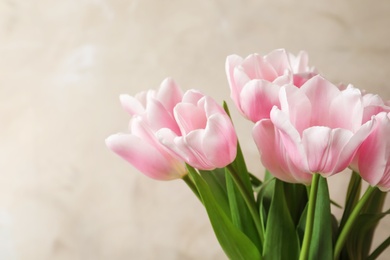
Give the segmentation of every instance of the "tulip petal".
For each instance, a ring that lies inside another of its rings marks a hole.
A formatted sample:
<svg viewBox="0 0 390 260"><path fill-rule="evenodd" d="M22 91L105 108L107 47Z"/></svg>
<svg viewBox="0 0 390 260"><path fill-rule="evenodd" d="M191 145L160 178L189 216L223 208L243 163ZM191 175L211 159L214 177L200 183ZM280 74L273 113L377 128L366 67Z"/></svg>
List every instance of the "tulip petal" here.
<svg viewBox="0 0 390 260"><path fill-rule="evenodd" d="M185 137L177 136L169 129L160 129L156 134L162 145L163 145L180 158L190 165L196 168L206 170L216 168L211 166L208 162L206 157L203 152L202 138L203 132L202 130L197 130L193 131Z"/></svg>
<svg viewBox="0 0 390 260"><path fill-rule="evenodd" d="M329 122L329 109L330 105L334 98L335 98L340 94L340 90L334 85L320 76L317 75L307 81L301 88L309 99L311 103L312 107L311 112L311 126L328 126L323 123L325 122Z"/></svg>
<svg viewBox="0 0 390 260"><path fill-rule="evenodd" d="M338 95L333 99L327 112L329 113L329 121L325 124L332 128L341 128L348 129L354 132L358 130L362 123L363 111L362 98L360 90L353 88L349 87Z"/></svg>
<svg viewBox="0 0 390 260"><path fill-rule="evenodd" d="M272 65L272 66L278 75L282 75L286 73L286 71L291 71L292 69L290 65L290 63L288 55L285 49L276 49L264 57L265 60Z"/></svg>
<svg viewBox="0 0 390 260"><path fill-rule="evenodd" d="M389 189L390 187L389 183L390 173L390 141L389 137L390 129L390 120L389 115L383 112L375 116L373 120L376 121L373 131L370 134L364 141L360 147L357 155L358 157L358 168L363 179L373 185L381 184L382 189Z"/></svg>
<svg viewBox="0 0 390 260"><path fill-rule="evenodd" d="M192 89L193 90L189 90L184 93L182 101L184 103L188 103L192 104L196 106L198 104L199 100L203 98L204 96L201 92L197 91Z"/></svg>
<svg viewBox="0 0 390 260"><path fill-rule="evenodd" d="M308 60L309 60L307 52L303 51L300 51L297 56L295 56L291 54L289 54L289 59L292 70L294 74L304 73L308 71Z"/></svg>
<svg viewBox="0 0 390 260"><path fill-rule="evenodd" d="M145 112L145 108L144 107L139 100L129 95L125 94L121 94L120 97L120 102L124 110L131 115L140 115L144 113Z"/></svg>
<svg viewBox="0 0 390 260"><path fill-rule="evenodd" d="M269 118L270 112L273 106L280 106L279 101L279 91L280 87L271 83L267 81L261 80L252 80L246 84L242 91L240 95L240 99L241 109L244 115L254 123L260 120L265 118Z"/></svg>
<svg viewBox="0 0 390 260"><path fill-rule="evenodd" d="M285 146L280 137L278 132L275 128L271 120L267 119L264 119L256 123L252 131L252 135L258 149L260 153L262 163L274 176L284 181L294 183L310 183L312 175L297 168L291 160L286 150Z"/></svg>
<svg viewBox="0 0 390 260"><path fill-rule="evenodd" d="M162 103L155 99L150 99L147 105L146 112L147 110L146 116L149 124L151 128L155 131L156 131L162 128L168 128L175 132L176 134L180 134L180 130L178 125L173 117L173 114L169 113L163 105Z"/></svg>
<svg viewBox="0 0 390 260"><path fill-rule="evenodd" d="M311 172L320 173L324 176L327 176L336 173L334 170L339 162L342 151L353 135L353 132L343 129L333 129L321 126L317 126L306 129L303 133L302 140L308 159L309 168ZM348 157L344 157L348 161L343 164L348 165L352 159L353 153Z"/></svg>
<svg viewBox="0 0 390 260"><path fill-rule="evenodd" d="M290 157L292 162L300 169L304 172L310 172L307 163L306 155L304 149L302 145L302 141L299 133L289 120L288 115L283 112L276 107L271 110L271 120L279 133L279 136L289 157Z"/></svg>
<svg viewBox="0 0 390 260"><path fill-rule="evenodd" d="M338 172L344 169L348 166L347 162L349 161L351 156L354 157L357 152L359 148L367 137L368 137L373 130L376 124L375 120L364 123L360 128L351 138L347 144L344 148L342 153L340 155L339 162L336 167L334 171ZM348 164L353 163L352 161Z"/></svg>
<svg viewBox="0 0 390 260"><path fill-rule="evenodd" d="M174 116L179 127L181 131L182 135L186 135L192 131L198 129L202 129L206 127L207 119L204 111L202 108L189 103L180 103L175 107L174 112Z"/></svg>
<svg viewBox="0 0 390 260"><path fill-rule="evenodd" d="M198 101L198 106L203 108L205 112L207 118L215 114L224 114L226 113L222 107L212 98L208 96L204 96L203 98Z"/></svg>
<svg viewBox="0 0 390 260"><path fill-rule="evenodd" d="M231 55L227 57L225 64L225 70L231 92L231 97L238 108L239 104L239 94L241 91L242 87L238 87L240 86L236 84L234 72L235 74L235 68L241 64L243 60L243 58L237 55Z"/></svg>
<svg viewBox="0 0 390 260"><path fill-rule="evenodd" d="M230 119L227 115L215 114L208 118L207 126L204 131L204 134L202 144L205 156L212 165L217 168L221 168L231 163L235 159L237 150L237 137Z"/></svg>
<svg viewBox="0 0 390 260"><path fill-rule="evenodd" d="M169 160L165 157L152 145L138 137L130 134L115 134L117 135L112 135L106 139L106 144L109 148L111 150L133 165L133 166L146 175L154 179L161 180L168 180L180 178L184 175L184 167L182 172L174 170Z"/></svg>
<svg viewBox="0 0 390 260"><path fill-rule="evenodd" d="M174 80L171 78L167 78L161 83L160 87L156 96L156 98L165 108L168 112L172 113L173 111L174 106L178 103L182 101L182 97L183 95L181 90Z"/></svg>
<svg viewBox="0 0 390 260"><path fill-rule="evenodd" d="M279 93L280 102L281 106L281 110L288 115L289 120L299 133L302 133L304 129L310 127L311 121L311 108L312 106L310 101L305 94L303 90L301 90L295 86L291 85L287 85L282 87Z"/></svg>
<svg viewBox="0 0 390 260"><path fill-rule="evenodd" d="M252 54L247 57L241 64L241 66L245 72L249 79L263 79L272 82L276 77L277 79L278 75L272 65L261 56L257 54Z"/></svg>

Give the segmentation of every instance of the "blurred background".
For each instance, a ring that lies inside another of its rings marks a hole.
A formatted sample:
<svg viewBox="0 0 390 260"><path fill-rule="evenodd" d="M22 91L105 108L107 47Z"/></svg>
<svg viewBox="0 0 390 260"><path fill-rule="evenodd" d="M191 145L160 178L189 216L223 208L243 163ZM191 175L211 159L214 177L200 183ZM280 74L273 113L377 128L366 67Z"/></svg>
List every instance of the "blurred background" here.
<svg viewBox="0 0 390 260"><path fill-rule="evenodd" d="M255 52L263 54L282 47L294 53L303 50L308 51L311 65L315 65L321 73L334 82L352 83L357 87L381 94L384 99L390 99L390 29L390 2L385 0L329 0L325 1L293 0L212 0L185 1L150 0L134 1L112 0L0 0L0 259L32 260L125 259L226 259L216 240L203 208L182 181L160 182L148 179L106 148L103 140L109 135L126 130L129 118L119 105L118 95L122 93L134 94L142 90L156 88L165 77L172 76L183 89L196 88L220 101L228 99L251 172L261 175L263 171L257 151L249 134L252 124L241 118L232 105L224 69L225 57L230 54L245 56ZM343 203L349 175L344 173L330 178L331 196L336 202ZM390 221L388 216L378 230L376 244L389 235ZM386 250L380 259L390 259L390 251ZM386 208L390 205L388 198Z"/></svg>

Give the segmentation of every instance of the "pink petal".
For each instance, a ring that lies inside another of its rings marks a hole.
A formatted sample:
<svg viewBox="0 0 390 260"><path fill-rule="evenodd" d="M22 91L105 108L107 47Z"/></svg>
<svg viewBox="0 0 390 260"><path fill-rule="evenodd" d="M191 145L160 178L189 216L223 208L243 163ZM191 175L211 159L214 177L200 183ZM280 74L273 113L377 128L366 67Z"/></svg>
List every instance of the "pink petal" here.
<svg viewBox="0 0 390 260"><path fill-rule="evenodd" d="M203 129L206 127L207 119L204 111L203 108L194 105L189 103L180 103L175 107L174 111L174 115L177 123L178 124L181 131L182 135L186 135L192 131L198 129Z"/></svg>
<svg viewBox="0 0 390 260"><path fill-rule="evenodd" d="M301 88L309 99L312 105L311 114L312 119L311 126L324 126L329 120L329 109L330 105L334 98L336 98L340 93L339 89L334 85L323 78L321 76L317 75L307 81Z"/></svg>
<svg viewBox="0 0 390 260"><path fill-rule="evenodd" d="M335 169L335 172L341 171L341 170L346 168L351 162L347 162L350 161L351 156L354 157L362 143L369 135L372 131L376 124L376 122L374 121L369 121L360 127L358 131L353 135L345 147L340 155L339 163L337 165Z"/></svg>
<svg viewBox="0 0 390 260"><path fill-rule="evenodd" d="M254 123L260 120L265 118L269 118L270 112L273 106L280 106L279 101L279 93L280 87L271 83L267 81L261 80L252 80L246 84L240 95L240 99L241 109L244 115Z"/></svg>
<svg viewBox="0 0 390 260"><path fill-rule="evenodd" d="M289 120L299 133L302 133L304 129L310 127L311 121L311 110L312 106L310 101L305 94L305 92L293 85L287 85L282 87L279 93L279 97L281 106L281 110L287 115Z"/></svg>
<svg viewBox="0 0 390 260"><path fill-rule="evenodd" d="M289 58L292 70L294 74L296 74L308 72L308 60L309 60L307 52L303 51L300 51L297 56L295 56L291 54L289 54Z"/></svg>
<svg viewBox="0 0 390 260"><path fill-rule="evenodd" d="M251 79L263 79L271 82L276 78L278 77L278 74L270 63L266 61L263 57L257 54L251 54L253 55L249 55L242 63L241 66L246 75Z"/></svg>
<svg viewBox="0 0 390 260"><path fill-rule="evenodd" d="M214 168L220 168L224 167L229 164L235 159L237 150L237 137L234 129L229 117L226 115L218 114L214 114L208 119L207 126L204 132L202 143L203 155L204 153L207 159Z"/></svg>
<svg viewBox="0 0 390 260"><path fill-rule="evenodd" d="M264 57L264 58L267 62L271 64L277 75L282 75L286 73L286 71L291 71L290 63L289 60L288 55L285 49L276 49Z"/></svg>
<svg viewBox="0 0 390 260"><path fill-rule="evenodd" d="M243 60L240 56L236 55L231 55L227 57L225 64L225 70L231 92L231 97L238 108L239 104L239 93L240 93L243 86L238 86L236 82L234 72L235 74L235 68L241 64Z"/></svg>
<svg viewBox="0 0 390 260"><path fill-rule="evenodd" d="M305 172L295 166L291 160L281 139L279 133L275 128L270 119L264 119L256 123L252 131L252 135L260 153L262 164L276 177L284 181L294 183L303 183L307 184L310 183L312 175Z"/></svg>
<svg viewBox="0 0 390 260"><path fill-rule="evenodd" d="M185 174L185 168L179 163L174 164L166 158L153 146L136 136L128 134L115 134L117 135L112 135L106 139L106 144L109 148L111 150L133 165L133 166L146 175L154 179L161 180L168 180L180 178Z"/></svg>
<svg viewBox="0 0 390 260"><path fill-rule="evenodd" d="M145 112L145 108L144 107L139 100L129 95L125 94L121 94L120 97L120 102L124 110L131 115L140 115L144 113Z"/></svg>
<svg viewBox="0 0 390 260"><path fill-rule="evenodd" d="M209 163L203 153L202 139L203 137L203 130L199 130L193 131L188 135L184 137L176 136L173 132L168 129L162 129L156 133L162 145L163 145L172 152L182 159L187 163L192 166L198 169L211 169L213 168Z"/></svg>
<svg viewBox="0 0 390 260"><path fill-rule="evenodd" d="M197 105L200 99L201 99L205 96L202 93L196 90L189 90L184 93L182 101L184 103L191 103L189 104Z"/></svg>
<svg viewBox="0 0 390 260"><path fill-rule="evenodd" d="M297 130L291 123L289 120L288 115L283 112L276 107L271 110L271 120L279 134L280 142L284 144L284 148L290 159L302 172L310 172L307 162L306 154L303 147L301 138L300 134Z"/></svg>
<svg viewBox="0 0 390 260"><path fill-rule="evenodd" d="M214 114L224 114L226 113L222 107L212 98L208 96L204 96L203 98L198 101L198 106L203 108L203 109L205 112L207 118L208 118Z"/></svg>
<svg viewBox="0 0 390 260"><path fill-rule="evenodd" d="M388 186L386 189L390 188L388 185L390 176L390 121L389 114L384 113L380 113L373 119L377 122L375 125L373 130L360 147L358 153L358 167L362 178L374 186L380 183L384 186Z"/></svg>
<svg viewBox="0 0 390 260"><path fill-rule="evenodd" d="M338 95L333 99L327 112L329 115L329 119L326 125L332 128L341 128L350 130L354 132L358 130L362 123L363 112L362 97L360 90L350 87L345 90L341 91L339 95Z"/></svg>
<svg viewBox="0 0 390 260"><path fill-rule="evenodd" d="M171 78L167 78L161 83L160 87L156 96L156 98L165 108L168 112L172 113L173 111L174 106L178 103L182 101L182 97L183 95L181 90L174 80Z"/></svg>
<svg viewBox="0 0 390 260"><path fill-rule="evenodd" d="M166 110L162 103L155 99L151 99L148 103L146 110L147 111L146 115L149 124L154 131L156 131L162 128L168 128L175 132L175 133L180 134L180 130L172 114Z"/></svg>
<svg viewBox="0 0 390 260"><path fill-rule="evenodd" d="M208 147L206 142L209 141L204 138L205 133L204 129L199 129L194 131L193 131L183 138L185 143L187 147L191 152L192 154L193 155L188 158L192 159L188 161L188 164L202 170L211 170L216 168L209 159L207 155L205 154L206 150L211 149L213 149L213 147Z"/></svg>
<svg viewBox="0 0 390 260"><path fill-rule="evenodd" d="M308 158L308 162L310 171L315 173L319 173L324 176L328 176L344 169L337 169L337 172L333 172L340 159L340 155L343 151L344 148L351 138L353 134L352 132L344 129L332 129L327 127L317 126L306 129L303 133L302 141ZM353 155L344 158L349 160L343 164L347 167L351 160Z"/></svg>

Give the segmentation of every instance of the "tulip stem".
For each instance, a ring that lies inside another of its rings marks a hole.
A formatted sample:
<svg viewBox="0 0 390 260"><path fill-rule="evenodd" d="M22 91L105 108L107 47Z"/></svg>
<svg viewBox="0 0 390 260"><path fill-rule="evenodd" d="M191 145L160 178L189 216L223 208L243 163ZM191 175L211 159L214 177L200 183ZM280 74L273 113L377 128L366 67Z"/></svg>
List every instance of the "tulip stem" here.
<svg viewBox="0 0 390 260"><path fill-rule="evenodd" d="M182 177L183 180L193 192L199 200L203 203L202 199L201 198L198 190L196 186L192 180L187 173L184 177Z"/></svg>
<svg viewBox="0 0 390 260"><path fill-rule="evenodd" d="M227 166L227 167L243 198L250 212L260 238L261 244L265 243L264 242L264 232L263 227L260 221L260 216L258 211L254 200L253 195L249 194L246 189L237 172L231 164Z"/></svg>
<svg viewBox="0 0 390 260"><path fill-rule="evenodd" d="M318 187L320 178L320 174L313 174L309 197L307 214L306 221L304 236L303 242L302 243L302 247L300 255L299 260L307 260L309 255L311 236L312 238L314 219L315 211L317 196Z"/></svg>
<svg viewBox="0 0 390 260"><path fill-rule="evenodd" d="M376 189L376 187L369 186L364 194L358 202L351 213L340 233L337 239L337 241L335 245L334 254L334 259L337 260L342 250L348 236L352 228L362 209L371 196L372 194Z"/></svg>

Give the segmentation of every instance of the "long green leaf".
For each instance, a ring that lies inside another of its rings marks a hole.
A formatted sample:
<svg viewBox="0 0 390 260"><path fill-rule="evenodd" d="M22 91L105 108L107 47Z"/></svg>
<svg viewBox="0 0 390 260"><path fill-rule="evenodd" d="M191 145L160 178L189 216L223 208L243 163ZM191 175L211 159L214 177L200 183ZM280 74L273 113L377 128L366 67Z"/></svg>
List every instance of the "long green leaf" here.
<svg viewBox="0 0 390 260"><path fill-rule="evenodd" d="M253 193L250 174L248 171L245 161L240 144L241 143L237 142L237 154L235 159L232 163L231 165L235 168L236 172L240 173L239 176L241 180L245 187L246 191L252 194ZM226 112L229 116L230 118L230 114L229 109L226 102L223 102L223 107Z"/></svg>
<svg viewBox="0 0 390 260"><path fill-rule="evenodd" d="M286 201L288 207L295 226L297 225L299 221L303 211L305 208L308 200L306 188L304 184L285 183L284 185L284 189Z"/></svg>
<svg viewBox="0 0 390 260"><path fill-rule="evenodd" d="M310 244L309 259L324 260L331 260L333 256L333 247L332 236L333 238L332 229L332 217L330 209L330 203L329 192L326 178L320 177L319 182L317 194L315 207L314 222L313 231Z"/></svg>
<svg viewBox="0 0 390 260"><path fill-rule="evenodd" d="M222 168L221 172L218 168L218 170L208 171L199 171L202 177L209 187L213 194L217 202L227 215L230 216L230 209L227 194L226 182L225 177L225 172Z"/></svg>
<svg viewBox="0 0 390 260"><path fill-rule="evenodd" d="M201 176L197 173L195 169L188 165L186 166L197 187L208 215L215 234L221 246L226 254L230 259L245 260L255 260L262 259L260 254L257 248L248 237L235 226L233 224L230 219L225 213L216 200L210 188Z"/></svg>
<svg viewBox="0 0 390 260"><path fill-rule="evenodd" d="M262 226L262 230L265 230L268 215L270 206L271 204L274 191L275 182L275 178L271 178L263 182L263 184L259 187L257 197L257 205L259 209L260 221Z"/></svg>
<svg viewBox="0 0 390 260"><path fill-rule="evenodd" d="M339 228L339 233L343 228L344 226L346 221L349 217L352 211L359 199L361 190L361 178L359 174L354 171L353 171L350 178L349 185L347 191L344 210L343 213L340 223Z"/></svg>
<svg viewBox="0 0 390 260"><path fill-rule="evenodd" d="M265 232L264 255L264 259L274 260L275 259L286 259L291 260L298 259L299 255L299 245L297 233L296 233L294 224L291 217L286 203L283 185L282 181L276 179L275 184L273 197L270 208Z"/></svg>
<svg viewBox="0 0 390 260"><path fill-rule="evenodd" d="M230 209L233 222L238 227L251 239L261 252L262 248L261 241L251 214L249 209L243 197L230 174L226 169L226 186L227 186Z"/></svg>
<svg viewBox="0 0 390 260"><path fill-rule="evenodd" d="M390 214L390 210L382 213L378 212L382 208L383 202L382 198L385 194L379 190L377 188L372 195L371 200L370 206L363 209L363 213L358 216L356 221L349 235L345 246L347 250L349 258L355 259L357 260L362 259L366 259L368 256L372 242L374 232L377 225L380 220L387 215Z"/></svg>

